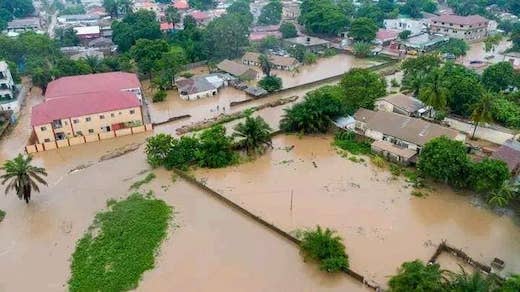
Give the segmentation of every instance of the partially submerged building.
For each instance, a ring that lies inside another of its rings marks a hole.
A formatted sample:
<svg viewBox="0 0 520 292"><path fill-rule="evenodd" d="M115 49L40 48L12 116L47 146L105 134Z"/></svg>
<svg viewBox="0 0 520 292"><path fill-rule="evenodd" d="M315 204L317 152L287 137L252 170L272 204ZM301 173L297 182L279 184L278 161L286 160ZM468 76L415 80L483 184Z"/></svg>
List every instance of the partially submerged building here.
<svg viewBox="0 0 520 292"><path fill-rule="evenodd" d="M292 47L301 46L308 52L315 53L319 53L324 51L332 46L329 41L315 37L307 36L300 36L293 38L285 39L284 42L287 47Z"/></svg>
<svg viewBox="0 0 520 292"><path fill-rule="evenodd" d="M42 143L57 141L79 136L100 134L138 125L143 125L143 116L141 107L142 101L141 85L135 74L120 72L105 73L63 77L49 83L45 95L45 101L32 108L31 123L37 142Z"/></svg>
<svg viewBox="0 0 520 292"><path fill-rule="evenodd" d="M27 31L41 32L42 28L41 18L37 17L29 17L25 18L15 19L9 22L8 22L6 31L10 35L14 36Z"/></svg>
<svg viewBox="0 0 520 292"><path fill-rule="evenodd" d="M393 112L396 113L412 117L421 117L429 114L431 109L427 106L421 101L411 96L405 95L401 93L389 95L379 99L375 102L375 108L379 111Z"/></svg>
<svg viewBox="0 0 520 292"><path fill-rule="evenodd" d="M226 59L221 62L217 65L218 70L230 74L235 77L242 80L256 80L258 77L258 71L255 70L243 64L232 61Z"/></svg>
<svg viewBox="0 0 520 292"><path fill-rule="evenodd" d="M180 97L185 100L196 100L217 95L219 89L228 85L231 80L237 79L231 76L232 75L215 73L201 76L197 76L189 78L179 78L176 83Z"/></svg>
<svg viewBox="0 0 520 292"><path fill-rule="evenodd" d="M422 52L428 52L433 50L439 47L448 41L449 37L444 35L436 34L421 33L421 34L410 37L405 40L400 40L396 43L397 45L397 49L406 51L407 52L411 51Z"/></svg>
<svg viewBox="0 0 520 292"><path fill-rule="evenodd" d="M465 141L465 135L458 132L458 131L419 119L385 111L373 111L365 109L359 109L354 116L355 121L356 119L355 131L360 134L373 140L372 147L373 151L382 155L393 161L405 164L413 163L421 149L426 143L435 138L443 136L460 141Z"/></svg>
<svg viewBox="0 0 520 292"><path fill-rule="evenodd" d="M290 57L281 56L275 55L268 55L269 60L275 69L280 70L291 71L297 68L300 64L296 58ZM242 58L242 64L250 66L261 66L259 59L261 55L260 53L252 52L246 52Z"/></svg>
<svg viewBox="0 0 520 292"><path fill-rule="evenodd" d="M506 163L509 170L513 178L520 182L520 142L514 138L508 140L493 153L491 157L495 159L500 160Z"/></svg>
<svg viewBox="0 0 520 292"><path fill-rule="evenodd" d="M4 61L0 61L0 110L5 111L11 111L15 114L19 112L20 106L19 101L17 98L17 90L16 86L9 69L8 64Z"/></svg>
<svg viewBox="0 0 520 292"><path fill-rule="evenodd" d="M472 42L481 40L487 37L489 20L479 15L462 16L451 14L444 14L430 19L430 28L431 32L445 35L451 38L456 38Z"/></svg>

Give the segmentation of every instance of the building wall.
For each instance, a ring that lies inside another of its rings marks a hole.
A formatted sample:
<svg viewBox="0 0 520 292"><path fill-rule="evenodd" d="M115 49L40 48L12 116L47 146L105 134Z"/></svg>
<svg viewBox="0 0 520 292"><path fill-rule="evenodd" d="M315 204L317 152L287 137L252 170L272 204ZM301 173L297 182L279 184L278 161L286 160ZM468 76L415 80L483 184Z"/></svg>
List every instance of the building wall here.
<svg viewBox="0 0 520 292"><path fill-rule="evenodd" d="M385 19L384 22L384 27L387 29L402 31L408 30L412 32L412 35L419 34L423 29L425 25L424 21L410 19L406 19L400 18L402 19Z"/></svg>
<svg viewBox="0 0 520 292"><path fill-rule="evenodd" d="M55 134L63 133L65 137L70 138L76 136L96 134L114 130L112 125L117 124L131 122L133 121L143 123L141 109L140 107L125 109L88 115L84 116L61 119L62 127L53 129L51 123L34 127L35 134L40 144L46 141L55 141ZM91 118L88 122L86 118Z"/></svg>
<svg viewBox="0 0 520 292"><path fill-rule="evenodd" d="M452 38L462 39L468 41L476 41L484 38L488 35L487 24L486 22L484 26L474 26L470 27L469 25L459 25L448 23L443 24L439 22L431 22L431 33L439 33L448 36Z"/></svg>
<svg viewBox="0 0 520 292"><path fill-rule="evenodd" d="M203 98L211 97L216 95L217 94L217 90L215 88L214 90L210 90L198 93L187 95L182 95L179 91L180 97L184 100L197 100Z"/></svg>

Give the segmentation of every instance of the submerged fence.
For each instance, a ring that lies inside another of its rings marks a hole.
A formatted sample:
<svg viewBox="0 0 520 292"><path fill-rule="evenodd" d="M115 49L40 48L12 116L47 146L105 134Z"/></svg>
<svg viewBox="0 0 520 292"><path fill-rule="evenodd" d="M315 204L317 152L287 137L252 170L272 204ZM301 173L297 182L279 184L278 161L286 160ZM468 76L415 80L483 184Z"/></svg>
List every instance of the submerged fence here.
<svg viewBox="0 0 520 292"><path fill-rule="evenodd" d="M237 204L223 195L210 188L185 172L177 169L173 169L175 173L192 184L202 189L215 198L237 211L250 218L286 239L295 244L299 246L301 242L301 240L292 235L273 224L267 221L261 217L249 211L243 207ZM376 291L382 291L379 285L378 285L371 280L366 279L364 276L348 268L344 273L348 275L365 286Z"/></svg>
<svg viewBox="0 0 520 292"><path fill-rule="evenodd" d="M430 259L428 263L435 263L440 255L444 252L449 253L461 259L466 263L471 266L477 269L487 273L491 273L491 267L487 265L481 263L473 259L463 251L447 244L446 241L442 241L439 245L435 252Z"/></svg>

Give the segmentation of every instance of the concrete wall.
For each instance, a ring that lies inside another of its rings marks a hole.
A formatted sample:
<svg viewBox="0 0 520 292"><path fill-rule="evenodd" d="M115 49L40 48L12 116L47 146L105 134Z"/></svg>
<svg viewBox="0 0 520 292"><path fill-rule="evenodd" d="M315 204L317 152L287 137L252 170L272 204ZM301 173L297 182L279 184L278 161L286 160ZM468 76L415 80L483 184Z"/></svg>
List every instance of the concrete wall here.
<svg viewBox="0 0 520 292"><path fill-rule="evenodd" d="M134 108L124 109L113 111L94 114L83 116L61 119L62 127L53 131L51 123L33 127L39 143L42 143L48 139L48 141L55 141L55 134L62 132L67 138L71 138L77 136L97 134L106 132L108 127L112 130L112 125L130 122L139 122L143 124L141 109L139 106Z"/></svg>
<svg viewBox="0 0 520 292"><path fill-rule="evenodd" d="M103 140L111 139L120 136L124 136L141 133L154 130L152 124L147 124L145 125L139 126L131 128L126 128L115 131L101 133L82 136L78 136L56 141L48 142L41 144L26 145L25 149L27 153L32 153L41 152L54 149L60 148L64 148L76 145Z"/></svg>

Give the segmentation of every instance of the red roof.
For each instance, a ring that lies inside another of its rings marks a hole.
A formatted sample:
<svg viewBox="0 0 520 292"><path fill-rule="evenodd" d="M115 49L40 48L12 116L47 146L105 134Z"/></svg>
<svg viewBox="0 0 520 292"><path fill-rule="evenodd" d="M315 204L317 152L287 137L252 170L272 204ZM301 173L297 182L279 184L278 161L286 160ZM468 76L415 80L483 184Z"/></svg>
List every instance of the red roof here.
<svg viewBox="0 0 520 292"><path fill-rule="evenodd" d="M394 30L380 29L379 29L376 35L376 38L381 41L386 41L393 40L397 39L399 32Z"/></svg>
<svg viewBox="0 0 520 292"><path fill-rule="evenodd" d="M443 22L447 23L451 23L459 25L470 25L487 24L489 21L485 18L479 15L473 15L465 16L453 15L445 14L443 15L439 15L441 16L431 18L431 21Z"/></svg>
<svg viewBox="0 0 520 292"><path fill-rule="evenodd" d="M207 14L201 11L196 10L191 13L191 16L197 21L202 21L208 19L210 16Z"/></svg>
<svg viewBox="0 0 520 292"><path fill-rule="evenodd" d="M136 75L137 74L122 72L111 72L105 73L94 74L63 77L49 83L45 95L46 99L57 97L67 96L86 93L106 91L113 91L129 89L140 88L140 83Z"/></svg>
<svg viewBox="0 0 520 292"><path fill-rule="evenodd" d="M74 97L69 96L65 97L48 99L32 108L31 126L36 126L50 123L54 120L83 116L87 115L118 110L139 107L140 103L135 94L131 92L117 90L117 91L87 93L75 95Z"/></svg>
<svg viewBox="0 0 520 292"><path fill-rule="evenodd" d="M163 23L160 23L160 30L162 31L173 30L174 26L172 23L165 22L161 22Z"/></svg>
<svg viewBox="0 0 520 292"><path fill-rule="evenodd" d="M184 0L176 0L174 4L172 5L176 8L180 10L184 10L189 8L189 6L188 1Z"/></svg>

